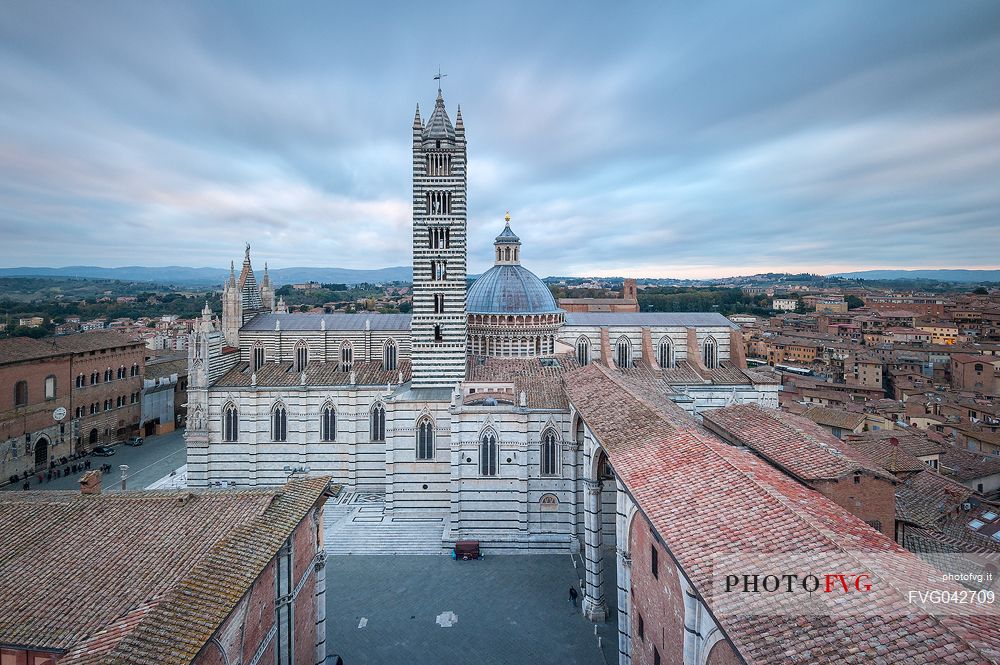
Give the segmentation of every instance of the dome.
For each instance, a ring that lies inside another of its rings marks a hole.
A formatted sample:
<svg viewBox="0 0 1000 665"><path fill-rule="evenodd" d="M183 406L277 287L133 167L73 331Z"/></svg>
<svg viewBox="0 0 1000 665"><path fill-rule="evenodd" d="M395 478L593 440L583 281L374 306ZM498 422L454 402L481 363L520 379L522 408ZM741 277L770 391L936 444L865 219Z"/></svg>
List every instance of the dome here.
<svg viewBox="0 0 1000 665"><path fill-rule="evenodd" d="M536 314L561 312L548 287L533 273L520 265L496 265L482 275L473 283L468 292L467 303L467 311L471 314Z"/></svg>

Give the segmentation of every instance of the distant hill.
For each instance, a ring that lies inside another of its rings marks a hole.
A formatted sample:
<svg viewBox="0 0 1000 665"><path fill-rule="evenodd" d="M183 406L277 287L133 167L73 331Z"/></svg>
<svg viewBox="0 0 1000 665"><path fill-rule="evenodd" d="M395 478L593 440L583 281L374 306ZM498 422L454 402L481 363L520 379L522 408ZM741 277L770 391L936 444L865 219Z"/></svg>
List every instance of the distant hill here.
<svg viewBox="0 0 1000 665"><path fill-rule="evenodd" d="M68 266L59 268L32 267L0 268L0 277L74 277L94 279L111 279L127 281L140 281L164 284L176 284L221 286L228 277L229 269L209 268L195 268L179 266L154 267L132 266L109 268L90 266ZM369 270L358 270L338 268L323 268L295 267L269 270L270 278L278 285L311 281L323 283L335 283L354 284L365 282L412 281L412 270L407 265ZM256 271L259 282L263 272L259 267Z"/></svg>
<svg viewBox="0 0 1000 665"><path fill-rule="evenodd" d="M944 282L969 282L973 283L986 282L1000 282L1000 270L934 269L936 270L873 270L842 273L838 273L831 276L853 279L880 280L907 279L926 279Z"/></svg>

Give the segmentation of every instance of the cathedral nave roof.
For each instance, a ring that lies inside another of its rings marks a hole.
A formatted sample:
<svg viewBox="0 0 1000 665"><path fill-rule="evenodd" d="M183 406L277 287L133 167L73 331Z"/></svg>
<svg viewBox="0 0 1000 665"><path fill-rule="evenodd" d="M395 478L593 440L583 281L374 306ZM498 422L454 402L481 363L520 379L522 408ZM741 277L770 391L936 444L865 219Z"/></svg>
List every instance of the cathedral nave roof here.
<svg viewBox="0 0 1000 665"><path fill-rule="evenodd" d="M305 386L351 386L351 373L355 374L355 386L376 386L397 385L411 380L411 365L409 359L399 359L397 369L386 371L381 360L375 361L356 361L352 363L352 370L342 371L338 362L310 361L305 367ZM266 362L256 373L256 386L261 388L303 386L300 372L294 371L292 362ZM252 385L253 373L248 362L242 362L218 379L212 387L248 387Z"/></svg>

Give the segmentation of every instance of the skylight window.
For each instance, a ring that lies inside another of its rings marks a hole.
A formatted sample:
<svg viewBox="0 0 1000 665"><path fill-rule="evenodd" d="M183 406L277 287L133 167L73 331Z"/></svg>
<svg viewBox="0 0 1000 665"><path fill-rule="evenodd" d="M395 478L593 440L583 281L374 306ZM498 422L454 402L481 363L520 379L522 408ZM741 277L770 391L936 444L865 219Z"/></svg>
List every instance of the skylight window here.
<svg viewBox="0 0 1000 665"><path fill-rule="evenodd" d="M992 511L988 511L982 515L982 519L986 521L991 522L997 518L998 514Z"/></svg>
<svg viewBox="0 0 1000 665"><path fill-rule="evenodd" d="M969 527L974 530L977 530L982 527L985 523L979 519L975 519L969 522Z"/></svg>

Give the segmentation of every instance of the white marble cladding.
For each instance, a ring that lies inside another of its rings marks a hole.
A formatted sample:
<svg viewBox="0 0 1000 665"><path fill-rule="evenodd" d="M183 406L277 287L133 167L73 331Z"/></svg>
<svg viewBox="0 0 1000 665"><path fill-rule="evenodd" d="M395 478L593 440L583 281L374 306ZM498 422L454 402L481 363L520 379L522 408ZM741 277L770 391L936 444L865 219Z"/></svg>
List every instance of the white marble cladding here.
<svg viewBox="0 0 1000 665"><path fill-rule="evenodd" d="M254 347L264 348L265 362L296 362L296 348L303 345L308 349L308 361L339 363L344 345L349 344L352 350L352 362L367 361L382 361L385 347L390 342L396 345L397 361L411 357L410 334L409 330L356 330L252 331L244 329L241 333L241 344L239 357L242 362L252 362Z"/></svg>
<svg viewBox="0 0 1000 665"><path fill-rule="evenodd" d="M656 354L662 340L667 339L671 345L674 362L685 360L692 356L700 357L701 347L710 336L717 344L719 361L728 361L730 357L730 328L725 326L695 326L699 349L688 350L688 328L683 326L649 326L653 353ZM642 355L642 346L643 326L635 325L611 325L607 326L589 325L585 326L565 324L559 329L558 340L574 348L581 337L586 337L590 343L590 360L601 360L601 329L607 328L610 351L614 356L617 342L622 337L629 339L633 359L640 359Z"/></svg>

